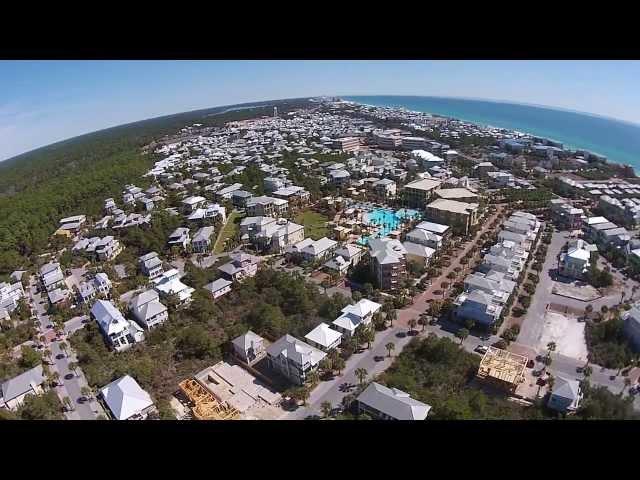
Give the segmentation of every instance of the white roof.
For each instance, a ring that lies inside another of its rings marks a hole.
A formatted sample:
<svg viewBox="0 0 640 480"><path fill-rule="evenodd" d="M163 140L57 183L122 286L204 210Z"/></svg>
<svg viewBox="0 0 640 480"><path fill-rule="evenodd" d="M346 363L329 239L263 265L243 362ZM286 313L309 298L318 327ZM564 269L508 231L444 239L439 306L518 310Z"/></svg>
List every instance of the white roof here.
<svg viewBox="0 0 640 480"><path fill-rule="evenodd" d="M118 309L109 301L101 300L96 301L91 310L91 313L98 323L100 327L107 335L116 334L128 328L129 324Z"/></svg>
<svg viewBox="0 0 640 480"><path fill-rule="evenodd" d="M315 343L327 348L332 345L341 337L341 333L333 329L331 329L329 325L325 323L321 323L305 336L304 338Z"/></svg>
<svg viewBox="0 0 640 480"><path fill-rule="evenodd" d="M431 406L410 397L408 393L402 391L396 388L389 388L373 381L358 397L358 401L397 420L424 420L427 416L431 408Z"/></svg>
<svg viewBox="0 0 640 480"><path fill-rule="evenodd" d="M105 402L116 419L121 420L125 420L147 408L153 405L153 401L147 392L143 390L135 380L131 376L126 375L104 387L101 392Z"/></svg>

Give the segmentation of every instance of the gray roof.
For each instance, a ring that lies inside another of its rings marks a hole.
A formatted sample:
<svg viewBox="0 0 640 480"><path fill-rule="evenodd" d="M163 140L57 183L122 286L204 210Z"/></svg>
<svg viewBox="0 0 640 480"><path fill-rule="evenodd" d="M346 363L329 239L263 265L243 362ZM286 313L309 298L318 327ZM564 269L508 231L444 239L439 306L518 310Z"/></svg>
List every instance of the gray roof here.
<svg viewBox="0 0 640 480"><path fill-rule="evenodd" d="M557 375L552 392L553 396L565 398L574 401L580 396L580 386L578 380L570 380Z"/></svg>
<svg viewBox="0 0 640 480"><path fill-rule="evenodd" d="M4 402L7 402L16 398L32 390L32 384L40 385L44 382L45 378L44 378L42 365L39 365L17 376L2 383L1 388L2 397Z"/></svg>
<svg viewBox="0 0 640 480"><path fill-rule="evenodd" d="M228 286L232 285L232 282L228 280L221 278L220 278L204 286L205 289L211 292L215 292L224 288Z"/></svg>
<svg viewBox="0 0 640 480"><path fill-rule="evenodd" d="M373 381L358 397L358 401L397 420L424 420L427 416L431 408L431 406L410 397L410 395L396 388L389 388Z"/></svg>
<svg viewBox="0 0 640 480"><path fill-rule="evenodd" d="M303 365L308 362L312 365L319 363L327 354L290 335L286 334L268 347L267 351L270 356L277 357L281 355L293 362L299 365Z"/></svg>
<svg viewBox="0 0 640 480"><path fill-rule="evenodd" d="M252 331L248 330L245 334L241 335L233 340L232 343L245 352L254 344L255 345L259 343L264 344L264 339Z"/></svg>

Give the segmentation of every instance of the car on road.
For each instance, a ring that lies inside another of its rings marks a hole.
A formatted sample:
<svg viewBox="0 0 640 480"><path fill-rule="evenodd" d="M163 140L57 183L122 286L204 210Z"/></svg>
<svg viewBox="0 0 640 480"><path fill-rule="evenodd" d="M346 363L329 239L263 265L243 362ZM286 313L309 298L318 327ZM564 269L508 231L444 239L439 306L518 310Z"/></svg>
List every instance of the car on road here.
<svg viewBox="0 0 640 480"><path fill-rule="evenodd" d="M54 327L52 324L48 324L46 327L46 328L51 329Z"/></svg>
<svg viewBox="0 0 640 480"><path fill-rule="evenodd" d="M77 399L78 403L80 403L82 404L88 401L88 398L86 396L82 396Z"/></svg>
<svg viewBox="0 0 640 480"><path fill-rule="evenodd" d="M82 325L83 324L85 324L89 323L90 319L89 318L85 318L81 320Z"/></svg>
<svg viewBox="0 0 640 480"><path fill-rule="evenodd" d="M310 415L306 417L305 416L305 420L323 420L321 419L323 418L318 415Z"/></svg>
<svg viewBox="0 0 640 480"><path fill-rule="evenodd" d="M542 375L542 370L534 370L533 369L532 374L534 377L538 377Z"/></svg>
<svg viewBox="0 0 640 480"><path fill-rule="evenodd" d="M526 367L532 369L530 368L534 368L535 364L534 360L530 359L531 360L528 360Z"/></svg>
<svg viewBox="0 0 640 480"><path fill-rule="evenodd" d="M61 353L57 355L56 356L55 358L60 360L61 359L65 358L64 354Z"/></svg>
<svg viewBox="0 0 640 480"><path fill-rule="evenodd" d="M488 347L485 345L479 345L473 350L476 352L482 354L486 354L488 350Z"/></svg>
<svg viewBox="0 0 640 480"><path fill-rule="evenodd" d="M334 417L340 414L344 413L344 411L343 407L333 407L330 412L330 416Z"/></svg>
<svg viewBox="0 0 640 480"><path fill-rule="evenodd" d="M584 369L585 368L581 366L577 366L579 367L576 367L576 372L579 373L583 373Z"/></svg>
<svg viewBox="0 0 640 480"><path fill-rule="evenodd" d="M70 380L74 378L74 374L73 373L69 373L64 376L64 377L66 380Z"/></svg>
<svg viewBox="0 0 640 480"><path fill-rule="evenodd" d="M382 355L376 355L378 356L374 356L374 361L377 362L384 361L384 356Z"/></svg>

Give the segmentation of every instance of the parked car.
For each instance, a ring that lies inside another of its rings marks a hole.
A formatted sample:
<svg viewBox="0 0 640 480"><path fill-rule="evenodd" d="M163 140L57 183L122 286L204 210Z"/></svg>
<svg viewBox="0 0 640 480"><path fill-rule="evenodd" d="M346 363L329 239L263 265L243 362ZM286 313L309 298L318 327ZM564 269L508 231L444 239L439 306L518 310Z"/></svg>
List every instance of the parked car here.
<svg viewBox="0 0 640 480"><path fill-rule="evenodd" d="M581 366L577 366L579 367L576 367L576 372L579 373L583 373L584 369L585 368Z"/></svg>
<svg viewBox="0 0 640 480"><path fill-rule="evenodd" d="M476 352L481 354L485 354L488 350L488 347L485 345L479 345L473 350Z"/></svg>
<svg viewBox="0 0 640 480"><path fill-rule="evenodd" d="M526 367L532 369L530 368L534 368L535 364L534 360L530 359L531 360L528 360Z"/></svg>

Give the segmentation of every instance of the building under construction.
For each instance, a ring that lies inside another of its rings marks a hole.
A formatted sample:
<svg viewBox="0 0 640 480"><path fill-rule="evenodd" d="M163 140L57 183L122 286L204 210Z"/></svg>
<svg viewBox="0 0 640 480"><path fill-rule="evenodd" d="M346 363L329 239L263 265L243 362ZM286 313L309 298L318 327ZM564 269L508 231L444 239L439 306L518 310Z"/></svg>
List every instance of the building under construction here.
<svg viewBox="0 0 640 480"><path fill-rule="evenodd" d="M239 413L236 409L220 402L205 388L199 382L191 378L183 381L179 385L181 391L186 396L194 418L200 420L231 420L237 417Z"/></svg>
<svg viewBox="0 0 640 480"><path fill-rule="evenodd" d="M510 393L514 393L519 384L524 381L524 373L528 359L524 356L512 353L508 351L494 347L489 347L481 361L478 372L478 378L491 385Z"/></svg>

